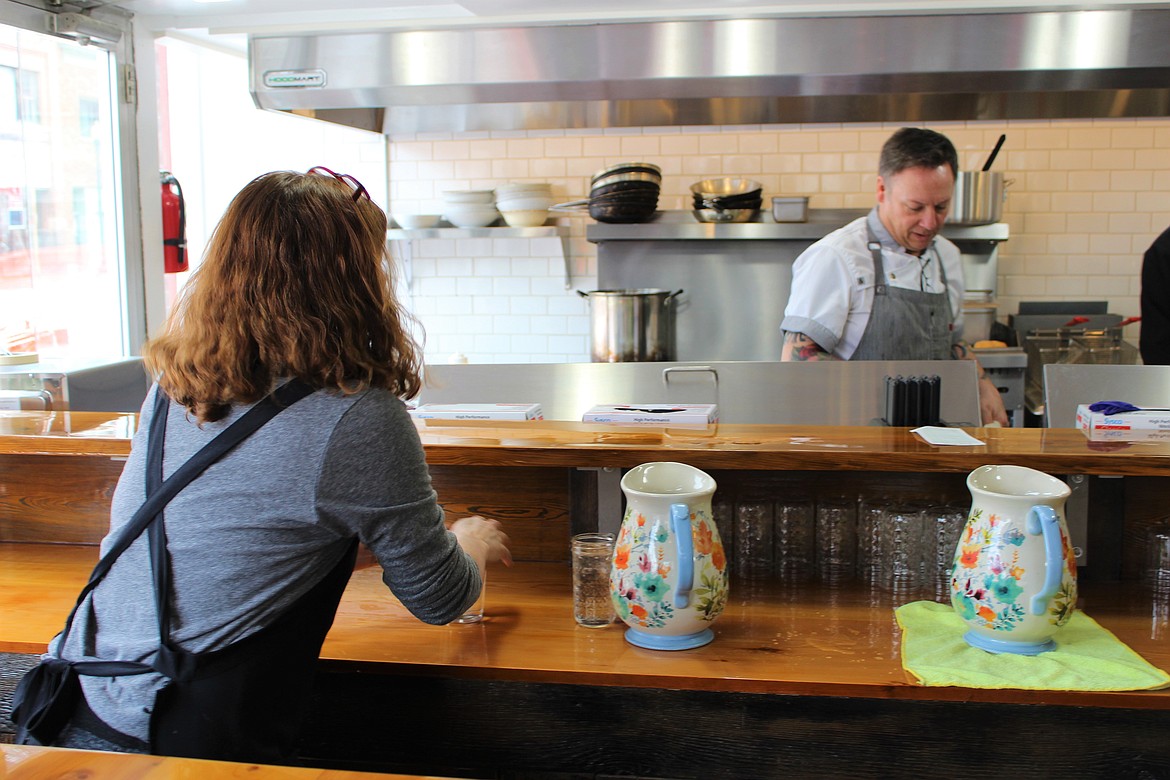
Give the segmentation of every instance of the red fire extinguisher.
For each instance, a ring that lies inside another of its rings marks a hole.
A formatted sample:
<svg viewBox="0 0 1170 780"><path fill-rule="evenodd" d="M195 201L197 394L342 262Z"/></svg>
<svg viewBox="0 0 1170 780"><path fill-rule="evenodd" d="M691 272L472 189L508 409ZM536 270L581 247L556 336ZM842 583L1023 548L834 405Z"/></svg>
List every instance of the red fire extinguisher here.
<svg viewBox="0 0 1170 780"><path fill-rule="evenodd" d="M179 182L169 171L160 171L164 243L164 269L166 273L176 273L186 271L188 266L187 244L185 234L185 202Z"/></svg>

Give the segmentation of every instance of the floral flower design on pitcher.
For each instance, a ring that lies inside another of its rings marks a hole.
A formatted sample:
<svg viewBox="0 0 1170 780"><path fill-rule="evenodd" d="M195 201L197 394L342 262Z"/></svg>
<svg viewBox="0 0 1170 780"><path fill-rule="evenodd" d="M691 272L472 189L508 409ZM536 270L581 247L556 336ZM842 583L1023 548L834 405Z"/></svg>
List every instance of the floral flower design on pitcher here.
<svg viewBox="0 0 1170 780"><path fill-rule="evenodd" d="M951 601L962 619L992 630L1010 631L1022 621L1026 614L1025 600L1020 598L1024 590L1021 582L1026 573L1019 560L1019 549L1026 537L1022 531L1014 527L1003 530L999 516L991 513L984 521L981 509L974 509L956 551L951 584ZM1061 626L1070 618L1075 604L1075 592L1066 580L1053 598L1049 611L1054 625ZM1066 537L1063 552L1066 570L1076 566L1072 551Z"/></svg>
<svg viewBox="0 0 1170 780"><path fill-rule="evenodd" d="M621 620L645 628L660 628L666 625L675 611L672 597L671 566L663 551L674 544L668 523L658 521L648 524L647 518L639 512L634 523L627 522L633 509L627 509L615 547L614 563L611 575L611 586L616 611ZM694 552L695 580L688 609L696 609L699 620L712 621L722 612L727 600L726 578L722 576L726 566L726 559L722 544L712 532L712 519L702 510L691 513Z"/></svg>
<svg viewBox="0 0 1170 780"><path fill-rule="evenodd" d="M1025 607L1019 598L1023 591L1020 581L1026 572L1019 564L1018 549L1025 539L1022 532L1014 528L1005 533L997 533L998 517L992 513L984 522L981 509L974 509L956 553L956 560L952 576L952 602L962 619L980 621L984 627L996 630L1009 630L1025 617Z"/></svg>

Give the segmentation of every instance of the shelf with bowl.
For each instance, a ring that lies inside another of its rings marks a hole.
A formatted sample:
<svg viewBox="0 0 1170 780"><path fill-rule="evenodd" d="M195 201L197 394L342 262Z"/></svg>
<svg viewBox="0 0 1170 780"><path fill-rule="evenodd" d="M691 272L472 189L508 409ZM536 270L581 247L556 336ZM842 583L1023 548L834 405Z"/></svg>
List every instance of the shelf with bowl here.
<svg viewBox="0 0 1170 780"><path fill-rule="evenodd" d="M393 227L387 230L387 241L397 244L397 253L405 265L408 287L411 282L410 268L413 252L413 241L429 239L504 238L534 239L556 237L560 239L560 246L564 269L564 286L566 290L572 289L569 244L571 227L551 221L556 215L550 214L549 222L541 226L531 227L512 227L505 224L501 216L493 224L485 227L456 227L441 219L435 227L412 229Z"/></svg>
<svg viewBox="0 0 1170 780"><path fill-rule="evenodd" d="M652 219L642 223L620 224L597 223L586 226L586 237L589 242L617 241L732 239L759 240L817 240L854 219L866 214L867 210L845 209L808 209L806 222L777 222L769 209L761 209L753 219L743 222L700 222L690 210L671 210L658 212ZM1008 239L1008 227L1005 222L979 226L945 225L942 234L952 240L977 240L989 242L1000 242Z"/></svg>

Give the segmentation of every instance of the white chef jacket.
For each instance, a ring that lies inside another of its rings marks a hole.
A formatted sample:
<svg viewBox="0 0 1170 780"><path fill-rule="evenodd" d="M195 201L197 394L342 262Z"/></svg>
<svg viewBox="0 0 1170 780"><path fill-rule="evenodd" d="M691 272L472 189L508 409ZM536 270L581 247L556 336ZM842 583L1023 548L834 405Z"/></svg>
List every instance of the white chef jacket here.
<svg viewBox="0 0 1170 780"><path fill-rule="evenodd" d="M794 263L791 290L781 325L783 331L804 333L826 351L843 360L849 360L859 344L868 323L874 296L874 262L868 246L867 217L861 217L824 237L804 251ZM948 295L954 320L952 341L961 341L964 285L960 250L951 242L939 235L922 258L912 255L894 241L874 213L875 233L880 242L888 286L941 293L940 262L944 264Z"/></svg>

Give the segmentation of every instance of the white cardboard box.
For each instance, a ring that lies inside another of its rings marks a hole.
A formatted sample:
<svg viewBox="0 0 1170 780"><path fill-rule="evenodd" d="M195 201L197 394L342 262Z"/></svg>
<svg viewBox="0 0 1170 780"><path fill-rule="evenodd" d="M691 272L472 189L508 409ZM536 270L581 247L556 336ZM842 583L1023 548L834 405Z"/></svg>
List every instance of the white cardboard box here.
<svg viewBox="0 0 1170 780"><path fill-rule="evenodd" d="M471 403L448 403L446 404L422 404L410 412L413 417L420 419L476 420L543 420L542 406L538 403L485 403L481 404Z"/></svg>
<svg viewBox="0 0 1170 780"><path fill-rule="evenodd" d="M718 421L717 404L678 404L632 403L616 405L597 405L588 410L582 417L583 422L656 425L705 425Z"/></svg>
<svg viewBox="0 0 1170 780"><path fill-rule="evenodd" d="M1170 410L1141 410L1110 415L1091 411L1088 404L1080 404L1077 409L1077 425L1088 438L1095 441L1112 440L1163 440L1170 441Z"/></svg>

